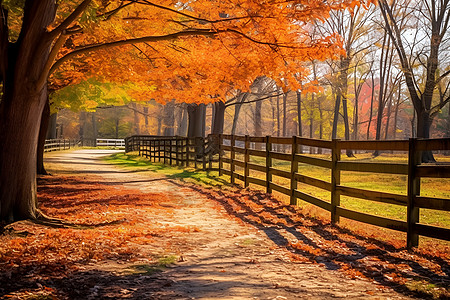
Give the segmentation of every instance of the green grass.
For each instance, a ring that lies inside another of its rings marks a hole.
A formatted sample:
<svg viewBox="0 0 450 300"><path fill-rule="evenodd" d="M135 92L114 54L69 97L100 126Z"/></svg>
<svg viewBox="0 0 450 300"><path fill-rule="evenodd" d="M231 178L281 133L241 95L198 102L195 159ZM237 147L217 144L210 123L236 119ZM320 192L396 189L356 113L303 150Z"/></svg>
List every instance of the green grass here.
<svg viewBox="0 0 450 300"><path fill-rule="evenodd" d="M220 187L229 185L229 181L226 181L225 178L219 176L217 171L201 171L191 167L187 168L167 165L157 162L153 162L134 153L118 153L105 157L105 160L112 164L115 164L125 168L137 170L147 171L159 174L164 175L171 179L177 179L198 184L205 186L213 186Z"/></svg>
<svg viewBox="0 0 450 300"><path fill-rule="evenodd" d="M129 154L119 153L107 157L106 161L128 168L139 169L166 175L168 178L178 179L206 186L214 186L223 187L229 185L229 176L219 176L217 171L202 171L191 168L184 168L165 165L161 163L152 163L147 159L140 157L136 154ZM396 194L407 195L407 177L403 175L398 175L352 172L341 172L341 185L375 191L379 191ZM393 219L406 221L406 206L395 205L342 196L340 205L345 208L361 212ZM432 179L424 178L421 185L421 195L443 198L450 198L450 179ZM450 229L450 212L420 209L420 222ZM368 154L357 154L356 158L341 157L345 160L370 162L405 163L408 159L404 156L385 154L374 159ZM299 164L299 173L329 182L331 177L329 169L303 164ZM304 184L299 184L297 189L326 201L330 202L330 192ZM286 171L290 171L290 162L277 160L273 160L273 167ZM289 187L289 179L273 176L274 183ZM264 179L266 174L251 169L249 176ZM265 158L251 157L251 162L261 165L265 165ZM307 208L312 206L299 200L299 206ZM449 157L437 157L439 161L450 161ZM329 159L329 155L312 155L320 158ZM251 187L261 190L266 188L251 184ZM243 155L236 155L236 159L243 160ZM236 170L242 174L242 168L237 167ZM281 196L282 200L288 200L288 196ZM226 163L224 168L229 168Z"/></svg>
<svg viewBox="0 0 450 300"><path fill-rule="evenodd" d="M341 185L356 188L402 195L407 195L407 176L403 175L398 175L343 171L341 174ZM378 216L405 221L406 221L406 206L402 206L382 203L344 196L341 196L341 206L345 208ZM450 198L450 179L443 179L423 178L421 181L421 195L439 198ZM426 224L438 226L446 228L450 228L450 212L424 209L420 209L420 222ZM343 155L342 160L349 161L395 163L407 163L407 155L400 155L384 154L375 158L365 152L364 154L357 154L355 158L349 158ZM298 173L315 178L330 182L331 178L331 171L328 169L299 163ZM313 196L329 202L331 197L330 192L323 190L304 184L299 184L298 189ZM287 161L273 160L273 167L286 171L290 170L291 163ZM289 179L273 176L273 182L277 184L289 187L290 183ZM265 165L265 158L255 157L251 157L251 162L261 165ZM251 170L249 176L263 179L266 177L263 173ZM439 162L445 161L449 163L450 157L440 156L436 156ZM330 159L330 155L305 155L325 159ZM311 205L299 200L299 206L309 207ZM243 155L237 155L235 159L243 160ZM239 173L242 169L237 168Z"/></svg>
<svg viewBox="0 0 450 300"><path fill-rule="evenodd" d="M157 272L160 272L171 265L172 265L177 261L178 257L174 255L167 255L169 256L165 256L158 258L156 262L152 264L139 264L130 266L129 268L125 270L125 273L132 274L147 275L151 275Z"/></svg>

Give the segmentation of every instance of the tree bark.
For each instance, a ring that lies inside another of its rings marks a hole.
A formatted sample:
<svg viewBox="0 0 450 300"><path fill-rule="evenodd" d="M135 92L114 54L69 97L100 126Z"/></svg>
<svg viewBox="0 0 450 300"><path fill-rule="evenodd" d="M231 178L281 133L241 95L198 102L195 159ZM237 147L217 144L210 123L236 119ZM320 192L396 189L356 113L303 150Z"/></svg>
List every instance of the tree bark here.
<svg viewBox="0 0 450 300"><path fill-rule="evenodd" d="M188 113L186 107L187 107L185 103L183 103L180 108L182 116L180 121L177 134L180 136L187 136L187 132L188 120L187 115Z"/></svg>
<svg viewBox="0 0 450 300"><path fill-rule="evenodd" d="M81 139L83 146L85 142L86 124L86 113L85 111L81 111L79 114L79 138Z"/></svg>
<svg viewBox="0 0 450 300"><path fill-rule="evenodd" d="M33 1L29 0L25 2L22 30L15 44L9 44L5 26L6 20L1 20L0 47L5 55L3 48L7 48L6 55L0 63L0 68L2 70L3 92L0 107L0 223L5 224L20 220L39 217L36 201L36 173L37 145L42 114L48 95L46 81L39 85L43 70L49 56L52 40L48 37L47 28L55 18L56 8L56 2L52 0Z"/></svg>
<svg viewBox="0 0 450 300"><path fill-rule="evenodd" d="M219 101L214 103L214 115L213 120L212 129L211 133L215 135L222 134L223 132L224 124L225 108L225 103L221 101Z"/></svg>
<svg viewBox="0 0 450 300"><path fill-rule="evenodd" d="M232 125L231 134L234 135L236 134L237 125L242 104L244 102L248 95L247 93L242 93L238 96L237 103L235 106L235 111Z"/></svg>
<svg viewBox="0 0 450 300"><path fill-rule="evenodd" d="M341 93L337 92L335 96L335 100L334 113L332 131L332 139L336 139L337 137L337 130L339 117L339 113L341 98Z"/></svg>
<svg viewBox="0 0 450 300"><path fill-rule="evenodd" d="M371 74L371 83L372 81L371 94L370 107L368 123L367 131L366 135L366 139L369 140L370 138L370 128L372 120L373 114L373 107L375 95L375 86L374 75L372 71Z"/></svg>
<svg viewBox="0 0 450 300"><path fill-rule="evenodd" d="M318 107L320 120L319 123L319 139L323 139L323 122L324 118L323 117L322 102L324 98L324 96L320 96L318 99ZM318 154L322 154L322 148L320 147L318 147Z"/></svg>
<svg viewBox="0 0 450 300"><path fill-rule="evenodd" d="M45 142L47 134L50 117L50 108L49 101L47 100L44 107L42 114L38 140L37 151L37 162L36 166L38 175L48 175L48 173L45 169L44 164L44 158Z"/></svg>
<svg viewBox="0 0 450 300"><path fill-rule="evenodd" d="M174 126L175 120L174 113L175 105L174 101L173 101L166 103L163 107L163 118L162 122L163 130L163 135L166 136L174 136L175 132L174 131Z"/></svg>
<svg viewBox="0 0 450 300"><path fill-rule="evenodd" d="M262 105L262 101L259 101L255 102L254 121L254 135L258 137L262 136L262 122L261 113Z"/></svg>
<svg viewBox="0 0 450 300"><path fill-rule="evenodd" d="M95 111L91 113L92 128L93 134L93 144L95 148L97 145L98 132L97 121L96 113Z"/></svg>
<svg viewBox="0 0 450 300"><path fill-rule="evenodd" d="M134 116L134 134L138 135L142 134L140 132L140 119L139 114L137 110L137 104L135 102L131 102L131 106L135 109L133 110Z"/></svg>
<svg viewBox="0 0 450 300"><path fill-rule="evenodd" d="M301 91L297 91L297 108L298 126L298 136L302 137L302 118L301 113L302 115L301 103L302 99L301 95Z"/></svg>
<svg viewBox="0 0 450 300"><path fill-rule="evenodd" d="M347 83L348 77L348 71L350 64L349 58L344 58L346 59L341 59L341 63L340 86L341 86L340 91L342 95L341 97L343 113L344 129L344 134L345 140L350 140L350 129L348 113L348 81ZM354 157L353 150L351 149L347 149L345 154L349 157Z"/></svg>
<svg viewBox="0 0 450 300"><path fill-rule="evenodd" d="M49 120L48 128L46 136L46 139L56 139L57 137L57 114L56 112L52 114L51 113Z"/></svg>
<svg viewBox="0 0 450 300"><path fill-rule="evenodd" d="M205 127L204 122L205 124L204 114L205 116L205 105L203 104L189 104L188 107L188 137L204 137L205 135L204 129Z"/></svg>
<svg viewBox="0 0 450 300"><path fill-rule="evenodd" d="M386 101L385 99L386 95L385 88L386 90L387 76L389 73L387 69L388 67L388 51L390 44L390 39L385 30L384 34L382 47L381 51L380 62L380 79L379 86L378 105L377 116L376 129L375 140L381 140L381 135L382 121L384 109ZM374 157L380 155L380 151L376 150L373 154ZM385 48L388 47L388 49Z"/></svg>

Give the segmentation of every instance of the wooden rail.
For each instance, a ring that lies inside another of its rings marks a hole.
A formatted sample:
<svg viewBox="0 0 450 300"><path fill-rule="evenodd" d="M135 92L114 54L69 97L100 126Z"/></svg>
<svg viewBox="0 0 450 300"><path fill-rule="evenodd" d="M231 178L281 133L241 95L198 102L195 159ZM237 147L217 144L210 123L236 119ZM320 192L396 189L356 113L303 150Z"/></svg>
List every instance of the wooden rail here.
<svg viewBox="0 0 450 300"><path fill-rule="evenodd" d="M171 137L145 136L132 136L125 139L125 152L139 151L139 155L147 158L154 162L161 162L165 164L188 167L192 166L199 169L206 170L211 170L218 169L217 165L218 159L216 159L212 147L212 137L202 138L203 137L191 138L181 137L177 136Z"/></svg>
<svg viewBox="0 0 450 300"><path fill-rule="evenodd" d="M208 144L214 138L220 146L218 161L219 175L230 175L230 183L241 181L246 188L251 184L263 187L268 194L276 191L288 196L292 205L296 205L300 199L330 212L331 222L338 223L341 217L407 233L407 247L410 248L418 245L420 235L446 240L450 240L450 229L426 225L419 222L419 208L450 211L450 199L426 197L420 195L420 178L425 177L450 178L450 164L422 164L420 159L422 151L443 150L450 150L450 139L422 140L418 139L387 141L345 141L337 140L329 141L295 137L258 137L226 135L197 140L180 137L164 137L134 136L126 139L126 151L136 151L154 161L185 166L195 163L195 168L200 159L203 168L212 167L213 155L200 155L207 152ZM379 192L341 185L341 175L342 171L381 173L407 176L407 195ZM396 220L351 210L341 206L341 196L345 196L407 207L406 221ZM341 160L341 152L347 149L358 150L403 151L408 153L408 163L372 163ZM299 173L299 163L318 167L330 170L330 180L326 181ZM299 153L305 146L322 148L331 154L331 160L309 156ZM330 199L322 199L306 193L298 188L300 183L330 192ZM274 167L274 160L289 162L289 170L282 170ZM290 182L285 186L274 181L281 177ZM252 177L250 171L260 172L261 178ZM291 149L287 152L275 151L278 149ZM265 162L259 164L254 161Z"/></svg>
<svg viewBox="0 0 450 300"><path fill-rule="evenodd" d="M44 151L45 152L57 151L62 150L67 150L76 145L76 141L67 139L48 139L50 140L45 140Z"/></svg>

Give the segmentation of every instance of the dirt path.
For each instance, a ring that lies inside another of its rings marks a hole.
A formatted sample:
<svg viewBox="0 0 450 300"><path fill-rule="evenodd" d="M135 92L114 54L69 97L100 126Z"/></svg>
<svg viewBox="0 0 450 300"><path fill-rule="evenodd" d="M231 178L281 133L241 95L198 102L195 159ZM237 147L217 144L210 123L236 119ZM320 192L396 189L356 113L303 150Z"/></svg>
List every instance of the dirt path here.
<svg viewBox="0 0 450 300"><path fill-rule="evenodd" d="M217 202L211 199L205 193L201 193L154 173L130 171L102 162L101 157L112 153L112 151L83 150L54 153L45 159L59 174L75 174L87 177L93 175L101 182L110 184L112 188L127 189L138 189L147 193L164 191L173 201L173 213L162 216L152 216L153 220L169 226L191 226L198 229L193 232L176 234L159 238L160 245L149 245L148 249L142 248L143 253L163 248L165 241L170 242L170 251L177 256L179 261L172 266L157 274L137 276L127 281L119 276L111 279L92 278L98 282L90 291L88 298L118 298L117 294L107 294L113 287L119 285L122 298L145 299L310 299L346 298L359 299L408 299L407 297L370 279L352 278L340 271L326 264L313 263L309 261L292 262L288 249L279 246L284 238L278 236L269 230L259 230L235 217L230 218L224 207L218 208ZM117 273L117 268L124 268L110 263L89 264L90 271L100 270ZM292 239L299 238L292 235Z"/></svg>

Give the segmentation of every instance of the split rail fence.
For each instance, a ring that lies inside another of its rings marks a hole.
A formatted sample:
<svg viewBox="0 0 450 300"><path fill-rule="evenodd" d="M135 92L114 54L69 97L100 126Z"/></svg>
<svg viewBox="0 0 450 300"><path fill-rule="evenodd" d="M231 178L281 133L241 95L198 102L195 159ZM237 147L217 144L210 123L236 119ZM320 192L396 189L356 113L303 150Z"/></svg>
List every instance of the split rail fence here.
<svg viewBox="0 0 450 300"><path fill-rule="evenodd" d="M213 140L214 137L210 135L206 138L201 137L191 138L176 136L171 137L151 136L136 135L136 136L127 137L125 140L125 152L139 151L139 155L148 158L154 162L162 162L165 164L180 166L200 168L204 170L217 170L218 162L218 157L214 155L212 150ZM216 168L214 168L213 163L215 163Z"/></svg>
<svg viewBox="0 0 450 300"><path fill-rule="evenodd" d="M373 225L407 233L407 248L418 246L419 235L450 241L450 229L419 223L419 209L450 211L450 199L420 196L421 178L450 178L450 163L437 164L433 163L428 164L421 163L422 151L437 151L450 150L450 139L419 139L384 141L362 141L320 140L297 137L257 137L230 135L222 135L191 139L177 137L134 136L126 139L126 152L139 151L140 155L156 161L183 166L200 163L203 169L210 169L216 164L220 175L224 174L230 176L231 183L242 182L245 188L251 184L261 186L269 193L276 191L288 196L292 205L296 205L300 199L330 212L332 223L338 223L341 217ZM341 175L342 171L402 175L407 176L407 194L403 195L369 190L341 185ZM397 220L352 210L341 206L341 196L345 196L406 207L407 214L406 221ZM341 159L341 152L348 149L360 151L397 151L409 154L407 163L392 163L349 161ZM305 164L330 170L331 180L327 181L299 173L299 164ZM329 192L331 199L322 199L304 192L298 187L299 182ZM311 147L318 148L332 156L330 160L305 154L301 151ZM290 166L289 171L277 168L273 161L286 161ZM289 186L275 183L273 176L284 178L289 182ZM213 144L213 140L221 146L219 151L207 151ZM250 171L258 173L263 176L250 176ZM212 153L219 153L215 157Z"/></svg>
<svg viewBox="0 0 450 300"><path fill-rule="evenodd" d="M47 139L49 140L45 140L44 151L45 152L57 151L62 150L67 150L76 145L76 141L75 140L63 139Z"/></svg>

